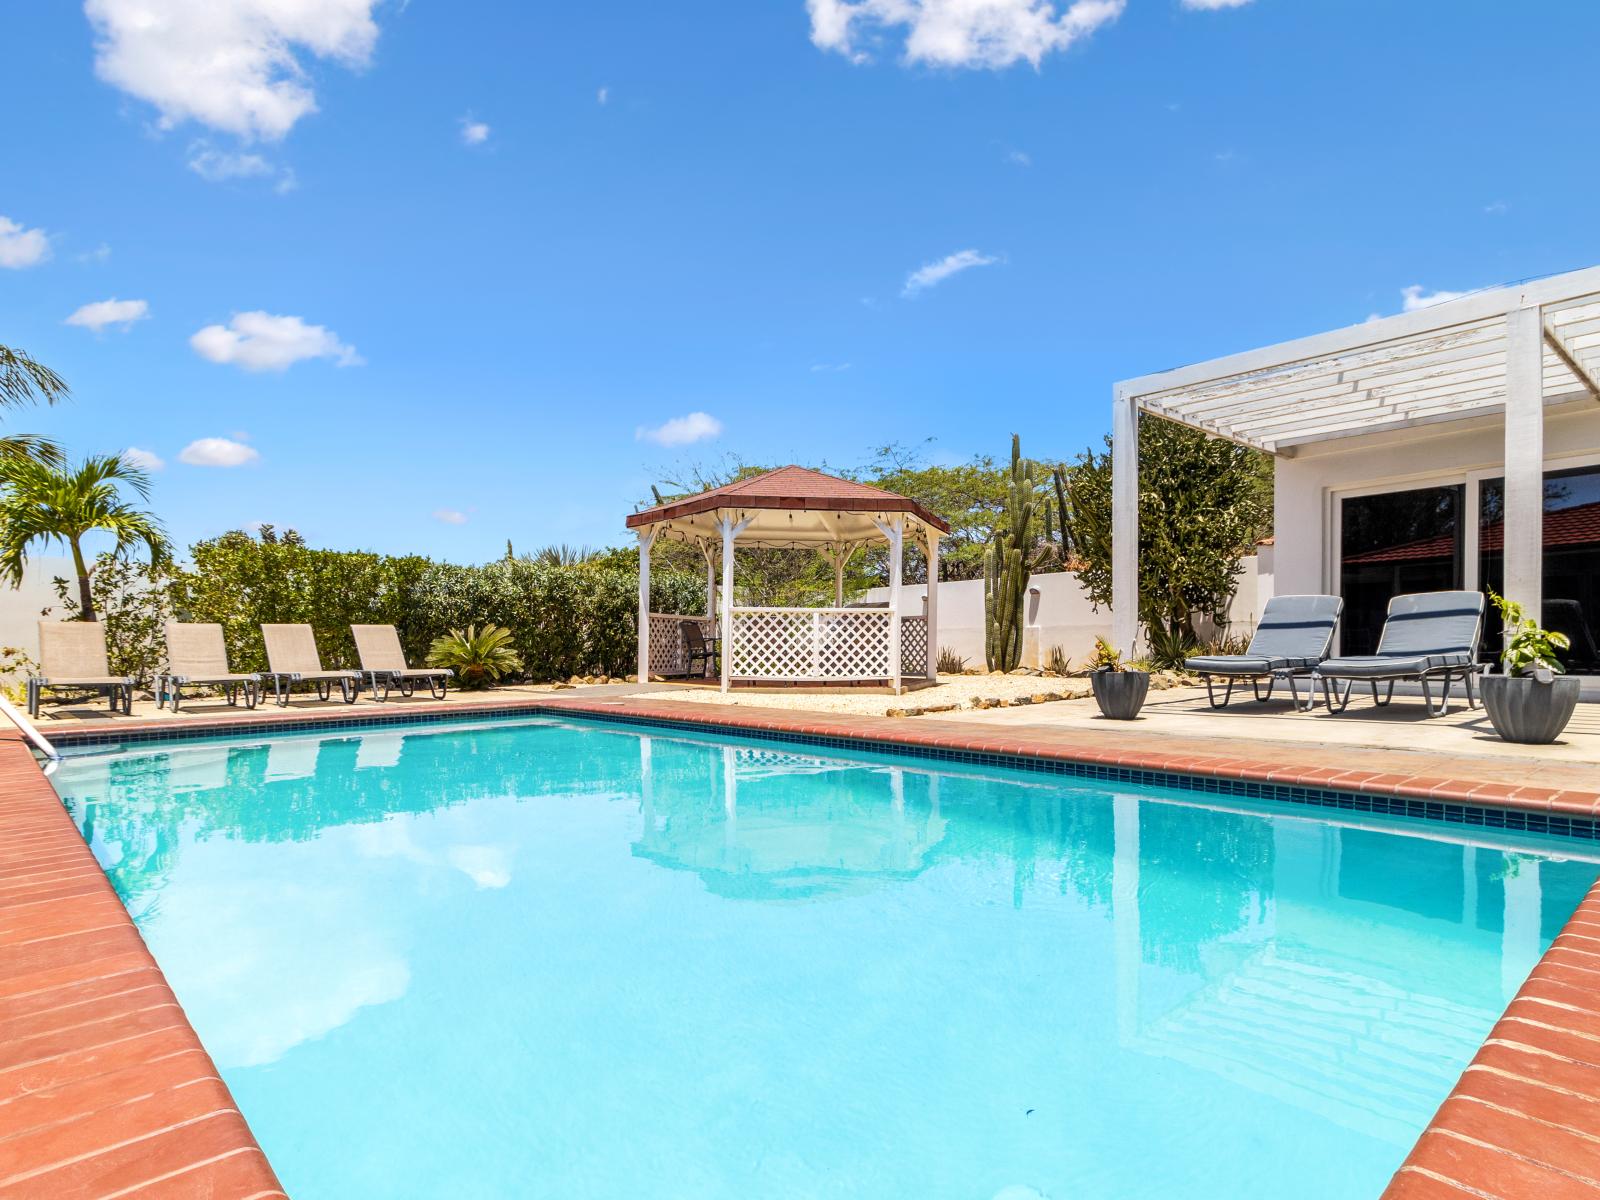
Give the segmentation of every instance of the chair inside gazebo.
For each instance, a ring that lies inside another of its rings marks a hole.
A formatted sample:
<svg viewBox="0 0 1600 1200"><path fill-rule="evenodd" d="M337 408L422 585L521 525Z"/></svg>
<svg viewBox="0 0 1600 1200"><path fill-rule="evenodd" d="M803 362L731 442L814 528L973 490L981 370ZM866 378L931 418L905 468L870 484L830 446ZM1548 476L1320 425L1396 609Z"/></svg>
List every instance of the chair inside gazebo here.
<svg viewBox="0 0 1600 1200"><path fill-rule="evenodd" d="M910 498L792 465L631 515L626 524L638 534L640 547L639 676L689 676L692 632L686 634L685 622L693 623L715 656L720 686L877 685L895 690L936 681L939 538L949 526ZM745 606L734 603L734 563L739 548L812 549L831 565L835 583L832 607ZM649 610L651 548L663 538L697 546L707 571L705 613L691 615L656 613ZM844 591L845 570L852 556L871 545L889 548L889 600L883 607L846 607ZM925 612L901 612L903 561L907 539L923 548L929 578Z"/></svg>

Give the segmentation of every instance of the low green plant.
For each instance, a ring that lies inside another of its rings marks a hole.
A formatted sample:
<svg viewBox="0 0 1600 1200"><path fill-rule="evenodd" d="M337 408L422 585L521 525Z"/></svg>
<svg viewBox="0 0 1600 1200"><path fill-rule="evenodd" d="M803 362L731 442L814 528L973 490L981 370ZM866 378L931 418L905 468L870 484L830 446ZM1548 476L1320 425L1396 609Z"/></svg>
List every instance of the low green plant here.
<svg viewBox="0 0 1600 1200"><path fill-rule="evenodd" d="M26 702L26 676L34 672L38 664L21 648L10 646L0 647L0 693L14 704L21 705Z"/></svg>
<svg viewBox="0 0 1600 1200"><path fill-rule="evenodd" d="M1158 669L1171 670L1181 669L1185 660L1197 654L1200 648L1199 641L1187 626L1169 627L1158 624L1148 626L1150 660Z"/></svg>
<svg viewBox="0 0 1600 1200"><path fill-rule="evenodd" d="M937 664L937 669L940 674L963 674L967 667L967 659L948 647L940 648Z"/></svg>
<svg viewBox="0 0 1600 1200"><path fill-rule="evenodd" d="M459 687L465 690L477 690L489 687L505 675L522 669L522 661L511 645L513 635L508 629L487 623L480 631L475 625L468 625L465 630L454 630L434 641L427 657L428 666L454 669Z"/></svg>
<svg viewBox="0 0 1600 1200"><path fill-rule="evenodd" d="M1055 676L1064 676L1070 673L1070 658L1066 654L1063 647L1058 644L1050 647L1047 653L1044 670L1047 674Z"/></svg>
<svg viewBox="0 0 1600 1200"><path fill-rule="evenodd" d="M1121 652L1113 647L1106 638L1096 636L1094 649L1088 661L1088 666L1091 671L1117 672L1125 669Z"/></svg>
<svg viewBox="0 0 1600 1200"><path fill-rule="evenodd" d="M1544 630L1535 620L1527 617L1523 606L1500 595L1491 589L1488 594L1503 618L1506 638L1500 660L1503 672L1509 676L1533 675L1539 672L1564 675L1565 670L1557 654L1570 648L1570 638L1561 632Z"/></svg>

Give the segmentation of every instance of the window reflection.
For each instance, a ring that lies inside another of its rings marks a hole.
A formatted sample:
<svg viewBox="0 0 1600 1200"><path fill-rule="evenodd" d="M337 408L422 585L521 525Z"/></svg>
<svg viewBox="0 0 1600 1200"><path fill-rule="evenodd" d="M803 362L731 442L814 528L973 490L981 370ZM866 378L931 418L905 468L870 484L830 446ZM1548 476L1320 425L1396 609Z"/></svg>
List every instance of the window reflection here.
<svg viewBox="0 0 1600 1200"><path fill-rule="evenodd" d="M1463 484L1346 498L1341 503L1341 593L1345 602L1340 640L1343 654L1370 654L1376 650L1390 599L1399 594L1453 589L1462 586L1462 545L1460 516L1465 488Z"/></svg>
<svg viewBox="0 0 1600 1200"><path fill-rule="evenodd" d="M1600 674L1600 467L1547 473L1544 490L1542 610L1541 623L1547 628L1567 634L1572 644L1564 663L1573 674ZM1499 592L1504 590L1504 479L1485 480L1480 489L1479 534L1481 587ZM1502 637L1498 615L1491 612L1484 645L1485 660L1497 658Z"/></svg>

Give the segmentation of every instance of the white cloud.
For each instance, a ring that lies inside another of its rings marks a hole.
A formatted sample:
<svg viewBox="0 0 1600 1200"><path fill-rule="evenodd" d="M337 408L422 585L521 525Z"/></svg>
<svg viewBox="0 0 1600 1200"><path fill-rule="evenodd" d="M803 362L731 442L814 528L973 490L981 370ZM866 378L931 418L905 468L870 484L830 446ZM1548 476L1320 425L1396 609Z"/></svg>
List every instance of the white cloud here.
<svg viewBox="0 0 1600 1200"><path fill-rule="evenodd" d="M673 418L654 428L639 426L636 430L636 440L650 441L665 447L685 445L718 437L724 429L719 420L704 412L697 411L682 416Z"/></svg>
<svg viewBox="0 0 1600 1200"><path fill-rule="evenodd" d="M1468 294L1464 292L1438 291L1426 293L1421 285L1412 285L1402 289L1403 303L1403 311L1408 313L1456 300Z"/></svg>
<svg viewBox="0 0 1600 1200"><path fill-rule="evenodd" d="M435 520L448 524L457 525L465 525L468 521L468 515L460 510L442 508L434 511L432 515Z"/></svg>
<svg viewBox="0 0 1600 1200"><path fill-rule="evenodd" d="M806 0L812 24L811 41L821 49L838 52L858 63L870 58L863 44L870 45L898 31L904 34L904 61L939 66L1002 69L1024 59L1037 68L1046 54L1064 49L1120 17L1126 0L1073 0L1063 6L1055 0Z"/></svg>
<svg viewBox="0 0 1600 1200"><path fill-rule="evenodd" d="M163 470L166 464L164 460L155 452L137 447L130 446L122 452L121 456L124 462L134 467L147 472L157 472Z"/></svg>
<svg viewBox="0 0 1600 1200"><path fill-rule="evenodd" d="M300 317L275 315L260 311L236 313L227 326L213 325L198 330L190 339L191 346L200 356L216 363L237 365L248 370L283 370L299 361L318 358L332 359L338 367L361 365L363 361L354 348L345 344L327 327L306 324Z"/></svg>
<svg viewBox="0 0 1600 1200"><path fill-rule="evenodd" d="M998 257L983 254L975 250L969 249L951 254L942 259L927 264L909 274L901 293L902 297L911 298L942 283L945 279L972 268L991 265L1000 261Z"/></svg>
<svg viewBox="0 0 1600 1200"><path fill-rule="evenodd" d="M602 106L608 104L609 98L609 87L603 86L597 90L597 103Z"/></svg>
<svg viewBox="0 0 1600 1200"><path fill-rule="evenodd" d="M1242 7L1252 0L1181 0L1181 6L1187 9L1202 11L1214 11Z"/></svg>
<svg viewBox="0 0 1600 1200"><path fill-rule="evenodd" d="M203 140L191 145L187 164L188 168L209 182L220 182L236 179L269 176L275 173L273 165L260 154L219 150Z"/></svg>
<svg viewBox="0 0 1600 1200"><path fill-rule="evenodd" d="M246 138L279 139L317 106L301 53L358 68L368 64L379 32L371 13L379 0L85 0L85 11L95 32L96 72L103 81L156 107L164 130L190 120Z"/></svg>
<svg viewBox="0 0 1600 1200"><path fill-rule="evenodd" d="M260 457L258 451L246 444L223 437L208 437L195 440L183 448L179 455L179 460L189 465L218 467L237 467L257 461Z"/></svg>
<svg viewBox="0 0 1600 1200"><path fill-rule="evenodd" d="M1021 167L1031 167L1032 162L1031 156L1025 152L1020 150L1012 149L1007 152L1006 157L1006 161L1013 165Z"/></svg>
<svg viewBox="0 0 1600 1200"><path fill-rule="evenodd" d="M26 229L20 223L0 215L0 268L21 269L36 265L49 258L51 251L49 236L41 228Z"/></svg>
<svg viewBox="0 0 1600 1200"><path fill-rule="evenodd" d="M1483 210L1486 215L1503 215L1509 211L1510 205L1504 201L1494 201L1485 206Z"/></svg>
<svg viewBox="0 0 1600 1200"><path fill-rule="evenodd" d="M462 142L469 146L480 145L487 141L491 133L491 127L486 123L472 119L470 115L461 119L461 129L460 134Z"/></svg>
<svg viewBox="0 0 1600 1200"><path fill-rule="evenodd" d="M111 249L109 245L103 242L93 250L80 253L75 256L77 262L84 264L101 263L108 261L111 255Z"/></svg>
<svg viewBox="0 0 1600 1200"><path fill-rule="evenodd" d="M852 364L848 362L834 364L822 363L813 364L810 368L811 373L838 373L850 370Z"/></svg>
<svg viewBox="0 0 1600 1200"><path fill-rule="evenodd" d="M65 324L87 328L97 332L114 325L127 329L135 322L147 318L149 314L148 302L144 300L121 300L112 298L83 305L65 319Z"/></svg>

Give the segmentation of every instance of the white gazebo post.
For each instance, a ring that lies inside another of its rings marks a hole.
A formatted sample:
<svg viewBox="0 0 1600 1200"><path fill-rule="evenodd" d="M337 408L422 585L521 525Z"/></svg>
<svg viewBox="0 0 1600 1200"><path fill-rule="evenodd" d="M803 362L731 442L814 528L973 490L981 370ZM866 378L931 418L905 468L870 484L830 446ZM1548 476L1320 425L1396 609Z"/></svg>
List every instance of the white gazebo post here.
<svg viewBox="0 0 1600 1200"><path fill-rule="evenodd" d="M1112 454L1112 639L1116 649L1129 656L1134 655L1139 630L1139 485L1137 397L1118 389L1114 403Z"/></svg>
<svg viewBox="0 0 1600 1200"><path fill-rule="evenodd" d="M938 674L938 603L940 560L940 532L930 527L926 530L925 553L927 569L927 586L925 614L926 642L926 674L929 681L936 683Z"/></svg>
<svg viewBox="0 0 1600 1200"><path fill-rule="evenodd" d="M888 646L891 689L897 696L902 690L902 637L900 603L903 568L904 530L904 514L894 513L886 523L875 518L873 522L889 541L889 617Z"/></svg>
<svg viewBox="0 0 1600 1200"><path fill-rule="evenodd" d="M638 651L637 667L639 684L649 683L650 673L650 552L660 526L650 525L638 530L639 552L639 602L637 635Z"/></svg>
<svg viewBox="0 0 1600 1200"><path fill-rule="evenodd" d="M1522 604L1529 618L1541 620L1543 557L1543 474L1544 444L1543 347L1542 313L1538 306L1517 307L1507 314L1503 541L1504 591L1507 598Z"/></svg>
<svg viewBox="0 0 1600 1200"><path fill-rule="evenodd" d="M707 620L715 623L717 616L717 605L716 556L711 543L702 539L699 544L706 567L705 613ZM712 637L716 633L713 629Z"/></svg>
<svg viewBox="0 0 1600 1200"><path fill-rule="evenodd" d="M720 665L721 669L720 690L727 694L731 685L731 667L734 648L733 598L734 588L734 550L736 537L750 524L750 519L738 520L730 513L719 518L718 526L722 539L722 573Z"/></svg>

